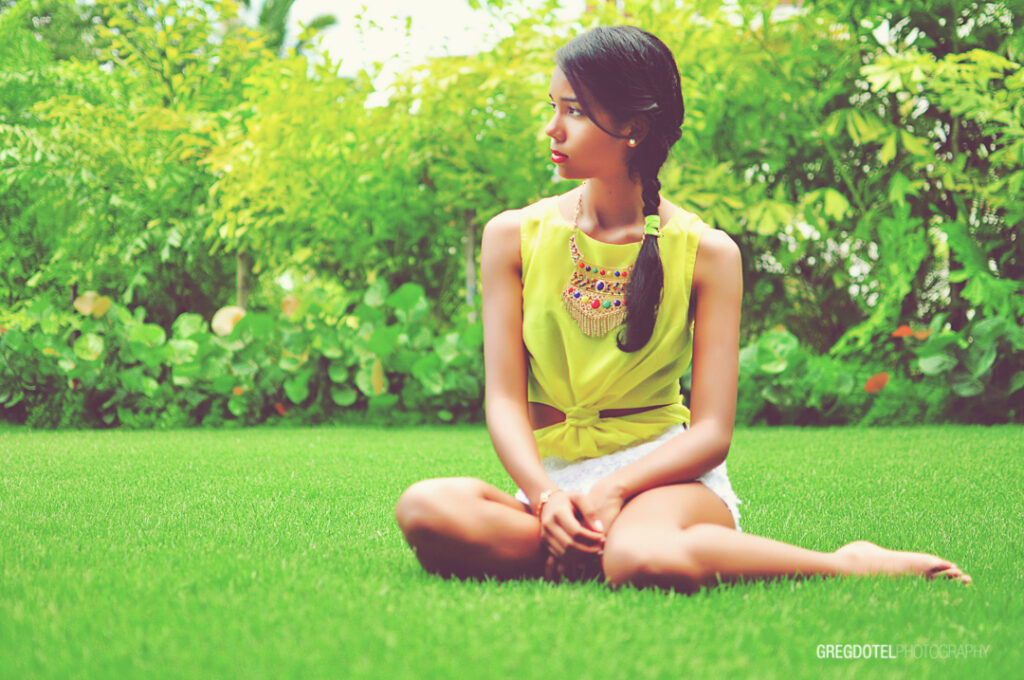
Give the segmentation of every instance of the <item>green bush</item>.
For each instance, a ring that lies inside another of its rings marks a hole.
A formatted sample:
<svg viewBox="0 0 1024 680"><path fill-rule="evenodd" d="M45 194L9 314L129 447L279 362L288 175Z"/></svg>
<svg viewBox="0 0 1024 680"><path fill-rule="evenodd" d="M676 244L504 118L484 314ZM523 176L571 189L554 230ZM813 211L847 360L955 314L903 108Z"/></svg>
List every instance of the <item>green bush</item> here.
<svg viewBox="0 0 1024 680"><path fill-rule="evenodd" d="M766 332L741 350L736 421L742 425L763 424L835 425L856 423L863 410L865 400L860 394L857 377L864 371L850 363L824 356L814 355L799 343L795 335L780 327Z"/></svg>
<svg viewBox="0 0 1024 680"><path fill-rule="evenodd" d="M203 315L181 313L168 329L145 321L145 308L128 309L91 292L76 299L77 312L58 310L40 301L0 335L0 418L40 427L84 426L91 427L120 426L135 428L261 423L269 420L305 423L370 416L379 421L446 422L480 419L482 399L481 324L464 320L445 330L430 325L429 305L420 286L408 283L391 292L378 280L358 299L349 301L347 313L337 318L328 317L322 300L312 295L302 303L292 296L282 301L280 313L235 311L224 336L214 331Z"/></svg>
<svg viewBox="0 0 1024 680"><path fill-rule="evenodd" d="M903 325L862 364L832 356L814 354L786 329L778 327L761 335L741 350L736 420L737 424L859 425L900 425L954 421L984 423L1019 422L1024 418L1024 341L1023 329L1000 316L976 320L959 333L949 329L943 314L933 318L930 328L915 330Z"/></svg>
<svg viewBox="0 0 1024 680"><path fill-rule="evenodd" d="M381 278L357 298L313 288L275 302L281 311L228 312L237 314L222 337L201 314L182 313L169 329L147 322L144 308L128 309L90 292L76 300L77 311L59 310L39 301L0 334L0 418L39 427L98 427L159 428L275 422L308 424L354 420L413 423L479 421L483 413L482 324L465 318L446 330L434 326L423 288L409 282L390 292ZM960 422L1020 422L1024 414L1024 331L1001 318L979 319L959 334L945 328L944 319L937 317L929 329L898 328L866 364L815 353L780 326L763 334L741 349L736 419L738 425L867 425ZM689 372L682 384L689 391ZM346 311L333 317L330 309Z"/></svg>
<svg viewBox="0 0 1024 680"><path fill-rule="evenodd" d="M1003 317L974 318L960 333L944 328L945 315L938 315L927 331L896 338L903 352L912 356L909 366L911 376L942 403L941 410L948 419L957 422L993 423L1021 420L1024 415L1024 369L1024 329Z"/></svg>

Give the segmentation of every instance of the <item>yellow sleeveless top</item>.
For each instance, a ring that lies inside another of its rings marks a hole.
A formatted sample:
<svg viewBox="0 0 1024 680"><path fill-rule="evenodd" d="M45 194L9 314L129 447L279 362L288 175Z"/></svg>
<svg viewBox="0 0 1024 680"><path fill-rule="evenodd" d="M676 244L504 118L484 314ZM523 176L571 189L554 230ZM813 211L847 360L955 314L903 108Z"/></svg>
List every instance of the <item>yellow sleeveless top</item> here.
<svg viewBox="0 0 1024 680"><path fill-rule="evenodd" d="M528 355L528 400L553 406L566 414L566 420L534 431L541 458L555 456L567 460L598 457L659 436L668 428L679 423L689 424L690 410L682 404L679 381L691 361L693 324L689 314L691 286L699 240L707 225L692 213L680 210L662 228L659 245L664 274L664 290L651 340L637 352L622 352L615 343L622 325L601 337L587 337L565 308L561 295L573 272L569 238L575 228L561 214L555 196L526 207L521 227L523 306L523 339ZM577 230L576 245L585 262L605 268L631 267L639 251L640 242L617 245L598 241ZM650 406L669 405L628 416L599 418L599 411Z"/></svg>

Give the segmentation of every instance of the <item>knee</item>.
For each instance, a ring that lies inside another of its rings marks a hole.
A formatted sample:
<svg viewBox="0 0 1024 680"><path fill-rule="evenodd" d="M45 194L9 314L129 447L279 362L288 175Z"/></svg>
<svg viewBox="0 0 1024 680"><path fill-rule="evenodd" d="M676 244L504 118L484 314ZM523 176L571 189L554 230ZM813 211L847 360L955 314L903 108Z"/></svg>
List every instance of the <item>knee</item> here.
<svg viewBox="0 0 1024 680"><path fill-rule="evenodd" d="M440 484L443 480L431 479L417 482L404 491L397 503L395 509L395 518L402 531L408 539L411 535L420 534L436 525L439 506L438 499L442 489Z"/></svg>
<svg viewBox="0 0 1024 680"><path fill-rule="evenodd" d="M629 584L638 587L663 587L685 592L697 591L708 577L702 567L698 548L699 541L704 539L699 525L678 531L670 539L659 533L646 535L641 531L626 535L611 533L606 542L602 564L607 583L614 588Z"/></svg>
<svg viewBox="0 0 1024 680"><path fill-rule="evenodd" d="M451 524L459 519L451 514L452 502L466 491L465 486L468 480L444 478L419 481L408 488L400 497L395 507L395 519L409 543L414 545L423 538L452 532Z"/></svg>

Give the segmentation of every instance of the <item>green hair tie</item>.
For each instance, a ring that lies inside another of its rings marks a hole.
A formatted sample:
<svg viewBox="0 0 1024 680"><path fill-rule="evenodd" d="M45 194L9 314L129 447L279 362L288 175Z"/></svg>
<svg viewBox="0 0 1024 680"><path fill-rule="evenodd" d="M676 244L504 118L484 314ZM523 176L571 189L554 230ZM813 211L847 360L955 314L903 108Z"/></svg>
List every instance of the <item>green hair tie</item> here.
<svg viewBox="0 0 1024 680"><path fill-rule="evenodd" d="M660 237L660 217L657 215L650 215L645 217L644 231L645 235L651 235L656 237Z"/></svg>

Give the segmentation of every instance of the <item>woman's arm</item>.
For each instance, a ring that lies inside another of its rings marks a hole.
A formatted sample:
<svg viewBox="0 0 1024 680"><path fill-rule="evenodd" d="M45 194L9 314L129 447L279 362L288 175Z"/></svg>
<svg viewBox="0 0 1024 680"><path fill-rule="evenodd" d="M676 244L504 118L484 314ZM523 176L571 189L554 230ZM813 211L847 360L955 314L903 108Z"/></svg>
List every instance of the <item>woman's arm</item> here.
<svg viewBox="0 0 1024 680"><path fill-rule="evenodd" d="M484 229L481 256L485 367L485 407L487 424L497 455L512 478L527 495L533 507L537 507L540 495L555 486L541 464L528 413L527 362L522 331L522 305L520 211L507 211L490 220ZM544 505L541 521L541 535L551 556L561 559L569 549L587 553L598 553L603 543L603 536L593 508L585 495L577 492L559 492ZM575 514L578 510L591 528L582 525Z"/></svg>
<svg viewBox="0 0 1024 680"><path fill-rule="evenodd" d="M481 254L481 274L483 309L485 373L485 407L487 424L496 453L510 475L535 505L540 494L554 485L541 465L528 413L526 352L522 339L522 303L520 223L523 211L515 210L501 213L488 222L483 232Z"/></svg>
<svg viewBox="0 0 1024 680"><path fill-rule="evenodd" d="M735 414L738 376L739 334L742 287L741 259L739 249L726 233L707 229L701 237L694 271L691 299L696 308L693 344L691 405L691 423L687 431L670 440L644 458L615 472L599 482L591 496L598 506L607 527L606 512L599 507L607 505L606 496L620 497L623 502L643 491L658 486L695 479L725 460L731 443Z"/></svg>

